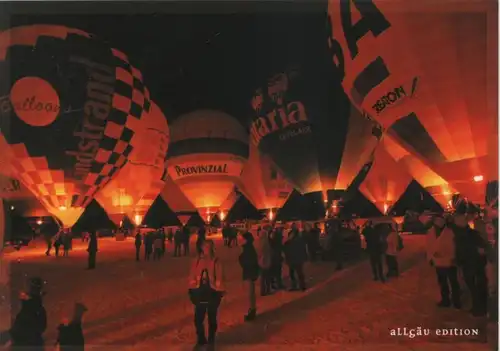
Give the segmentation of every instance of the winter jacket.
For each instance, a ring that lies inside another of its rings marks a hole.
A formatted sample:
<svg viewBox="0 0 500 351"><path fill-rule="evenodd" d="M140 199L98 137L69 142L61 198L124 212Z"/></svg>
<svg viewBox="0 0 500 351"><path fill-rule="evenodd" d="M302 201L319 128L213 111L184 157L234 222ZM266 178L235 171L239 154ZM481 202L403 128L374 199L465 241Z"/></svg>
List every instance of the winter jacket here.
<svg viewBox="0 0 500 351"><path fill-rule="evenodd" d="M398 254L399 250L399 235L396 231L391 231L387 237L387 245L386 254L391 256L395 256Z"/></svg>
<svg viewBox="0 0 500 351"><path fill-rule="evenodd" d="M10 333L13 345L18 346L39 346L44 344L43 335L47 325L47 320L46 311L43 306L41 297L35 296L37 297L31 297L27 299L23 299L21 303L21 309L17 316L11 329L10 328Z"/></svg>
<svg viewBox="0 0 500 351"><path fill-rule="evenodd" d="M385 240L382 236L380 231L375 229L371 227L364 228L363 235L365 236L366 246L366 251L371 254L380 255L384 253L385 249Z"/></svg>
<svg viewBox="0 0 500 351"><path fill-rule="evenodd" d="M300 265L304 263L307 259L307 254L305 242L299 234L295 233L290 235L284 245L284 250L286 263L290 266Z"/></svg>
<svg viewBox="0 0 500 351"><path fill-rule="evenodd" d="M221 264L218 259L202 258L198 258L193 261L190 272L189 279L189 288L199 288L203 270L206 269L209 275L210 284L211 288L217 291L224 291L224 277L223 268Z"/></svg>
<svg viewBox="0 0 500 351"><path fill-rule="evenodd" d="M254 246L248 243L242 246L242 252L239 257L239 262L242 269L243 280L249 280L254 281L258 279L259 273L259 267L258 256Z"/></svg>
<svg viewBox="0 0 500 351"><path fill-rule="evenodd" d="M268 233L264 230L259 232L259 237L257 241L256 249L258 256L258 260L259 266L263 269L269 269L271 266L271 261L272 257L271 246L269 240Z"/></svg>
<svg viewBox="0 0 500 351"><path fill-rule="evenodd" d="M427 237L427 257L428 261L432 261L436 267L450 267L455 266L456 262L455 245L455 240L453 231L446 226L438 237L434 226L428 230Z"/></svg>
<svg viewBox="0 0 500 351"><path fill-rule="evenodd" d="M486 265L486 254L480 254L480 249L487 249L489 245L487 241L483 238L479 232L469 227L463 227L451 226L454 233L456 252L456 258L457 264L461 266L468 265Z"/></svg>

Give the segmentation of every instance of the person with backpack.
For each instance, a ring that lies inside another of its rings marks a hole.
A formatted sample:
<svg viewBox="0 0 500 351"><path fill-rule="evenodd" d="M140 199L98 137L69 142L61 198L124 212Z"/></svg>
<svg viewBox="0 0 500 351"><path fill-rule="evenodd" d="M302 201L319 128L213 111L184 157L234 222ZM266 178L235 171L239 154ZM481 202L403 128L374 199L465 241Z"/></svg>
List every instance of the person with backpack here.
<svg viewBox="0 0 500 351"><path fill-rule="evenodd" d="M215 254L215 246L213 240L206 240L200 244L200 251L197 257L192 264L189 277L189 293L190 299L194 306L194 321L197 337L197 347L208 344L212 346L215 344L215 339L217 328L217 316L219 307L224 294L224 278L222 265ZM208 340L205 332L204 319L208 314Z"/></svg>
<svg viewBox="0 0 500 351"><path fill-rule="evenodd" d="M243 280L248 284L248 290L250 307L248 313L244 318L245 321L250 321L256 318L256 301L255 282L259 276L259 265L257 252L254 246L254 240L253 236L250 232L246 232L242 235L245 243L242 246L242 251L239 257L239 262L242 269Z"/></svg>
<svg viewBox="0 0 500 351"><path fill-rule="evenodd" d="M56 342L59 346L59 351L83 351L85 343L82 327L82 321L83 315L87 310L86 306L80 303L76 303L75 305L73 317L70 322L66 320L58 326L58 337Z"/></svg>
<svg viewBox="0 0 500 351"><path fill-rule="evenodd" d="M402 240L400 236L393 226L389 224L389 233L387 237L387 242L386 257L387 273L386 278L394 277L398 277L399 273L397 257L398 253L402 250Z"/></svg>
<svg viewBox="0 0 500 351"><path fill-rule="evenodd" d="M44 351L44 341L43 334L46 329L47 323L47 317L42 298L44 296L43 287L45 283L40 277L35 277L30 280L30 285L28 293L22 292L20 296L21 302L21 310L17 315L9 332L11 337L12 345L12 350L23 350Z"/></svg>

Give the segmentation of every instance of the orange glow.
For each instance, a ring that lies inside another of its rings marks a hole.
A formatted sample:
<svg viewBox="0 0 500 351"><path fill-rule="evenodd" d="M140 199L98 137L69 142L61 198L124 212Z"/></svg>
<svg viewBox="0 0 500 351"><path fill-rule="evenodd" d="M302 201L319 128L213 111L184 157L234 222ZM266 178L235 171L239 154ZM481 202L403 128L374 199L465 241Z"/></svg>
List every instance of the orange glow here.
<svg viewBox="0 0 500 351"><path fill-rule="evenodd" d="M387 203L384 203L383 208L384 210L383 214L387 214L389 207Z"/></svg>
<svg viewBox="0 0 500 351"><path fill-rule="evenodd" d="M273 220L274 216L273 210L271 209L269 209L268 215L268 219L271 220Z"/></svg>
<svg viewBox="0 0 500 351"><path fill-rule="evenodd" d="M67 207L63 205L64 206L59 206L59 210L62 211L66 211L67 209Z"/></svg>
<svg viewBox="0 0 500 351"><path fill-rule="evenodd" d="M483 177L482 175L477 175L473 177L474 182L482 182L484 178Z"/></svg>
<svg viewBox="0 0 500 351"><path fill-rule="evenodd" d="M143 218L141 215L137 214L134 217L135 224L138 226L141 225Z"/></svg>
<svg viewBox="0 0 500 351"><path fill-rule="evenodd" d="M220 211L220 212L219 216L221 221L224 221L225 217L225 213L224 211Z"/></svg>

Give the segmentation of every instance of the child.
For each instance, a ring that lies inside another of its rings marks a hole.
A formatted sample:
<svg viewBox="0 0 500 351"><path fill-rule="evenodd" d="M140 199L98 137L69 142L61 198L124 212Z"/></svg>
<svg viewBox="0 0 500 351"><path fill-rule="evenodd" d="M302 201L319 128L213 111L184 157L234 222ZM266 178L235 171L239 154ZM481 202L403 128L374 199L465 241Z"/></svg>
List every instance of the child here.
<svg viewBox="0 0 500 351"><path fill-rule="evenodd" d="M59 344L60 348L59 347L60 351L64 351L68 350L75 351L84 351L84 337L82 327L82 321L83 315L87 310L86 306L80 303L76 303L73 317L71 321L63 321L63 323L59 325L58 330L58 338L56 344Z"/></svg>

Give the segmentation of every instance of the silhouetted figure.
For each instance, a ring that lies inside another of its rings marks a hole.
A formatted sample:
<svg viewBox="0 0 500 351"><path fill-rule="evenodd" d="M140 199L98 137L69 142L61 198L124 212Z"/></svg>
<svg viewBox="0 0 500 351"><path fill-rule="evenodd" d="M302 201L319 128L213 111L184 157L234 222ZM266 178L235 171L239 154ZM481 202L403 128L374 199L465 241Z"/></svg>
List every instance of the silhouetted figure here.
<svg viewBox="0 0 500 351"><path fill-rule="evenodd" d="M198 255L201 251L201 249L203 244L206 239L206 230L205 226L201 226L198 230L197 237L196 246Z"/></svg>
<svg viewBox="0 0 500 351"><path fill-rule="evenodd" d="M231 228L228 222L227 221L222 230L222 234L224 246L229 246L229 239L231 235L230 230L231 232Z"/></svg>
<svg viewBox="0 0 500 351"><path fill-rule="evenodd" d="M382 261L383 253L385 252L384 241L380 227L376 228L372 226L371 222L368 222L363 230L363 234L365 238L366 242L366 250L369 255L373 278L375 281L380 280L381 282L385 282L385 279L383 271L383 265Z"/></svg>
<svg viewBox="0 0 500 351"><path fill-rule="evenodd" d="M160 229L161 248L161 252L160 257L162 257L165 255L166 251L166 244L167 236L165 233L163 228Z"/></svg>
<svg viewBox="0 0 500 351"><path fill-rule="evenodd" d="M148 261L150 260L151 255L153 251L153 247L154 241L153 236L151 232L147 233L146 233L144 237L145 255L145 260Z"/></svg>
<svg viewBox="0 0 500 351"><path fill-rule="evenodd" d="M196 328L197 340L197 347L205 344L214 345L217 328L217 315L221 300L224 294L223 281L224 279L222 265L216 257L213 240L206 240L201 245L201 250L198 256L194 261L191 267L189 279L189 293L191 301L195 307L194 323ZM208 317L208 341L206 337L204 322L206 314Z"/></svg>
<svg viewBox="0 0 500 351"><path fill-rule="evenodd" d="M59 344L59 351L83 351L85 344L84 336L82 326L82 322L83 314L87 311L87 307L80 303L75 304L73 318L69 321L63 321L63 323L59 325L58 330L58 336L56 344Z"/></svg>
<svg viewBox="0 0 500 351"><path fill-rule="evenodd" d="M343 263L344 247L343 234L345 229L341 227L338 223L331 226L329 232L332 257L336 264L336 270L340 270L343 269Z"/></svg>
<svg viewBox="0 0 500 351"><path fill-rule="evenodd" d="M228 246L230 249L233 245L238 246L238 232L236 228L229 227L228 234Z"/></svg>
<svg viewBox="0 0 500 351"><path fill-rule="evenodd" d="M54 245L56 258L57 257L59 256L59 249L63 241L63 236L64 234L62 229L55 235L54 240Z"/></svg>
<svg viewBox="0 0 500 351"><path fill-rule="evenodd" d="M182 237L182 233L181 228L177 228L177 229L174 235L174 257L177 257L181 255L181 247L183 238Z"/></svg>
<svg viewBox="0 0 500 351"><path fill-rule="evenodd" d="M136 257L136 261L140 261L140 250L142 243L142 237L139 231L138 231L135 236L135 243Z"/></svg>
<svg viewBox="0 0 500 351"><path fill-rule="evenodd" d="M401 243L402 245L402 240L399 235L397 231L394 229L392 225L389 225L389 233L387 237L386 261L387 269L387 277L395 277L399 276L399 272L397 256L399 252L402 248Z"/></svg>
<svg viewBox="0 0 500 351"><path fill-rule="evenodd" d="M308 237L308 250L309 256L311 261L315 261L320 247L319 241L320 237L320 231L318 223L315 223L312 229L310 229Z"/></svg>
<svg viewBox="0 0 500 351"><path fill-rule="evenodd" d="M270 238L271 254L271 269L272 281L271 285L274 290L284 289L282 278L283 252L283 237L282 228L277 228L273 230Z"/></svg>
<svg viewBox="0 0 500 351"><path fill-rule="evenodd" d="M486 251L491 250L489 243L482 237L480 233L469 226L464 214L457 214L455 218L454 224L449 225L455 234L456 254L456 260L458 265L462 270L464 279L472 299L472 306L471 313L475 316L486 316L488 309L488 282L486 274L486 266L487 262Z"/></svg>
<svg viewBox="0 0 500 351"><path fill-rule="evenodd" d="M190 251L190 230L187 226L183 226L182 231L182 240L183 250L184 256L185 256L189 255Z"/></svg>
<svg viewBox="0 0 500 351"><path fill-rule="evenodd" d="M69 255L69 250L71 249L72 239L72 235L70 230L68 229L63 233L62 237L64 253L63 254L64 257L68 257Z"/></svg>
<svg viewBox="0 0 500 351"><path fill-rule="evenodd" d="M245 317L245 321L252 321L256 316L256 303L255 282L259 276L259 265L257 252L253 244L254 243L254 239L251 233L247 232L243 234L244 243L242 246L242 252L239 257L239 262L242 269L242 276L248 287L249 308L248 313Z"/></svg>
<svg viewBox="0 0 500 351"><path fill-rule="evenodd" d="M271 228L268 225L257 233L259 234L258 240L256 244L256 248L258 256L258 261L260 269L260 296L266 296L272 293L272 273L271 269L272 259L271 254L272 256L271 248L269 240L269 232Z"/></svg>
<svg viewBox="0 0 500 351"><path fill-rule="evenodd" d="M90 232L90 237L87 251L88 253L88 270L95 269L96 263L96 257L98 250L98 241L97 236L95 231Z"/></svg>
<svg viewBox="0 0 500 351"><path fill-rule="evenodd" d="M49 233L45 233L44 236L45 241L47 246L47 249L45 253L48 256L50 256L50 252L52 247L52 237Z"/></svg>
<svg viewBox="0 0 500 351"><path fill-rule="evenodd" d="M290 289L292 291L296 291L299 287L302 291L306 291L305 278L303 268L304 264L307 259L306 245L300 235L295 223L294 223L291 230L288 235L288 238L284 246L285 259L289 269L289 274L292 285ZM297 277L298 279L298 288L297 285Z"/></svg>
<svg viewBox="0 0 500 351"><path fill-rule="evenodd" d="M28 293L22 292L20 296L21 302L21 310L17 315L10 330L10 334L12 342L12 350L19 351L25 350L44 351L44 343L43 334L47 325L47 320L46 311L43 305L42 298L44 294L43 289L44 282L41 278L35 277L30 280L30 285Z"/></svg>
<svg viewBox="0 0 500 351"><path fill-rule="evenodd" d="M164 242L162 238L161 233L157 233L153 235L153 244L154 248L153 259L155 261L160 259L162 255L162 247L164 244Z"/></svg>

